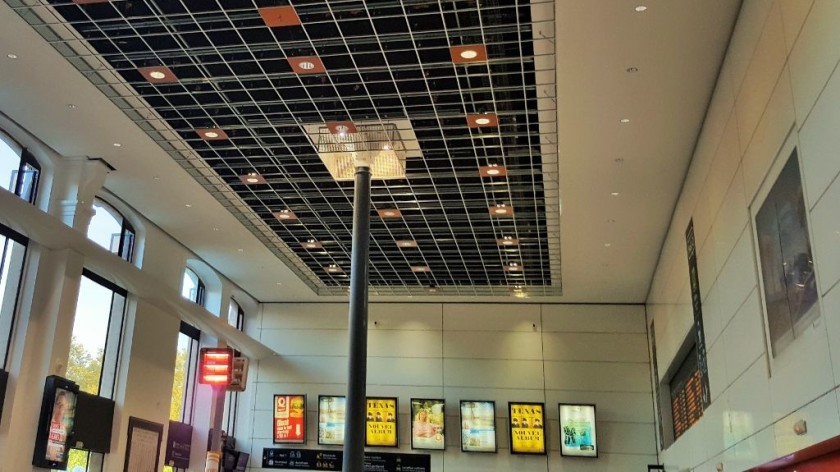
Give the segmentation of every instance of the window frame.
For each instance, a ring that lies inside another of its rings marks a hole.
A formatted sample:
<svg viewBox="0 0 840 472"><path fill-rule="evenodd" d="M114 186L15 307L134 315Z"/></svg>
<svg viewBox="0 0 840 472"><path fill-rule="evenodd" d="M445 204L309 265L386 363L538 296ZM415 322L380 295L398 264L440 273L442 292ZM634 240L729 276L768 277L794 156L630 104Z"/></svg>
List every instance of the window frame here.
<svg viewBox="0 0 840 472"><path fill-rule="evenodd" d="M125 333L125 321L127 317L128 307L128 291L111 281L84 267L81 275L113 292L112 294L109 317L106 332L105 348L103 356L102 367L97 395L112 399L116 388L116 381ZM119 295L123 297L124 301L119 320L119 325L114 326L114 295ZM106 368L111 369L109 373L114 380L108 388L108 395L103 395L103 382ZM115 346L111 345L113 335L116 335L117 345ZM115 328L118 332L112 332Z"/></svg>
<svg viewBox="0 0 840 472"><path fill-rule="evenodd" d="M777 368L795 363L801 349L802 344L807 344L819 330L813 329L815 324L819 324L824 317L825 312L823 304L823 298L820 292L820 282L819 267L816 263L813 225L811 219L808 191L805 179L801 148L796 137L795 133L791 132L779 150L749 206L749 227L752 238L754 260L757 277L757 287L762 313L762 325L764 337L764 348L769 369L769 376L772 377ZM803 197L805 223L808 233L807 237L814 263L814 273L817 297L815 305L819 313L807 323L811 329L807 329L781 349L778 353L774 352L772 339L770 331L770 323L765 292L764 281L756 220L757 215L783 170L793 156L794 152L799 167L800 181Z"/></svg>
<svg viewBox="0 0 840 472"><path fill-rule="evenodd" d="M18 156L18 162L16 178L13 186L7 190L11 193L32 204L35 204L38 194L38 189L42 172L42 166L31 152L8 134L0 129L0 141L16 152ZM28 198L23 198L24 178L27 166L36 171L32 184L32 191Z"/></svg>
<svg viewBox="0 0 840 472"><path fill-rule="evenodd" d="M197 272L190 267L186 267L184 271L184 276L187 276L188 272L195 276L196 286L196 293L194 298L183 296L183 277L182 280L182 284L181 291L182 297L202 307L205 307L206 297L206 286L204 282Z"/></svg>
<svg viewBox="0 0 840 472"><path fill-rule="evenodd" d="M23 281L28 260L29 250L29 239L20 233L4 225L0 224L0 235L7 237L7 245L9 240L17 243L23 246L22 265L20 269L20 274L15 292L9 326L8 339L0 341L5 343L5 349L0 368L5 369L8 365L12 347L12 341L14 336L20 303ZM7 254L7 248L4 247L0 256L0 277L1 277Z"/></svg>
<svg viewBox="0 0 840 472"><path fill-rule="evenodd" d="M182 409L179 421L188 424L192 424L194 419L196 395L197 369L199 349L200 345L201 331L197 328L182 320L180 320L179 335L182 334L189 338L188 352L184 382L184 389L182 401Z"/></svg>
<svg viewBox="0 0 840 472"><path fill-rule="evenodd" d="M107 250L130 263L134 263L134 258L137 232L132 223L127 219L123 213L105 199L97 196L94 199L91 207L98 206L103 207L120 225L119 241L118 241L116 252L107 247ZM91 239L89 235L87 239Z"/></svg>

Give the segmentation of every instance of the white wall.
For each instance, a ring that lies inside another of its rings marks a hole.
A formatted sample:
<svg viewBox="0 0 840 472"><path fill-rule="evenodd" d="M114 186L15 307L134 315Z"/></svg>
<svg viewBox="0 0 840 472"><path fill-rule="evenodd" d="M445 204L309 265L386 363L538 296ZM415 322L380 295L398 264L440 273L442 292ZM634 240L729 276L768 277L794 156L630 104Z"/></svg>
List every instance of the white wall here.
<svg viewBox="0 0 840 472"><path fill-rule="evenodd" d="M505 304L382 303L369 305L368 395L398 396L400 452L410 452L409 400L415 396L447 399L447 451L429 451L435 471L517 470L522 471L561 470L565 472L646 470L644 465L656 462L655 440L644 312L643 306L616 306ZM348 305L339 303L265 304L254 335L263 343L282 355L253 366L242 417L254 420L241 422L237 436L238 444L251 452L253 471L260 470L263 447L272 447L272 399L276 393L307 393L308 403L308 448L330 448L317 445L317 399L319 394L346 394ZM599 460L560 458L557 403L562 402L597 403L597 430L601 447ZM512 456L508 451L507 408L509 401L545 401L550 449L547 457ZM458 402L463 399L496 401L499 454L470 454L459 451Z"/></svg>
<svg viewBox="0 0 840 472"><path fill-rule="evenodd" d="M745 0L657 269L648 300L648 317L655 321L659 374L665 373L692 324L684 232L690 218L694 218L712 400L702 419L660 456L669 470L713 471L719 462L728 470L742 470L840 434L837 387L840 376L840 259L840 221L836 210L840 205L840 73L836 72L840 49L840 2L833 0ZM772 184L777 155L785 160L794 145L799 148L823 317L805 335L775 359L768 358L750 212L762 204L757 195L765 182ZM791 424L801 418L807 420L808 434L794 437Z"/></svg>

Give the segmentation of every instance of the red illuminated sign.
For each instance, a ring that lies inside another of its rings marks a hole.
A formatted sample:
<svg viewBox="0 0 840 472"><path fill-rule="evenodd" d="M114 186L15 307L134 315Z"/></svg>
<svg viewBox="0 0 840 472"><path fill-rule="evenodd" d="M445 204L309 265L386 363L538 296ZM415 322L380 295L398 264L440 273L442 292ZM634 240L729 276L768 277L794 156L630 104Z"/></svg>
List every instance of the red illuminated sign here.
<svg viewBox="0 0 840 472"><path fill-rule="evenodd" d="M233 351L229 348L200 348L200 354L198 380L199 384L205 384L213 386L226 386L230 383L232 370L233 358Z"/></svg>

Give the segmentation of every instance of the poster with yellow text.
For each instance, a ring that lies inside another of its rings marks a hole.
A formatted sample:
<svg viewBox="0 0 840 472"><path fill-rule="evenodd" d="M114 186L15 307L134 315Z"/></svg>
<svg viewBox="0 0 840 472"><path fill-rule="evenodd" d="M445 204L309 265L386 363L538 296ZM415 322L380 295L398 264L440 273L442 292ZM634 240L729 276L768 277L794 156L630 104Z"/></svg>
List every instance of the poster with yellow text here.
<svg viewBox="0 0 840 472"><path fill-rule="evenodd" d="M366 446L394 447L398 447L397 426L397 398L374 398L368 397L367 402L366 429Z"/></svg>
<svg viewBox="0 0 840 472"><path fill-rule="evenodd" d="M540 403L522 403L510 402L509 407L510 429L510 443L511 453L522 454L546 454L546 445L544 423L544 404Z"/></svg>

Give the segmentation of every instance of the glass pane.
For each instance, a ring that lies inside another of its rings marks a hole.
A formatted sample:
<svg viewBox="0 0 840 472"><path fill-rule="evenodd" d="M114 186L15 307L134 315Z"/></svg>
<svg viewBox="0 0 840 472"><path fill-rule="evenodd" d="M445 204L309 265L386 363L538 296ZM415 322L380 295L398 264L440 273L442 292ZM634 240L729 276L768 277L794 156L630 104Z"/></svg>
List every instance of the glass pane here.
<svg viewBox="0 0 840 472"><path fill-rule="evenodd" d="M188 382L188 370L190 358L192 339L181 332L178 339L175 368L170 410L170 419L176 421L183 421L184 404Z"/></svg>
<svg viewBox="0 0 840 472"><path fill-rule="evenodd" d="M27 164L23 166L23 174L21 180L21 184L16 193L23 199L29 202L34 202L35 191L40 173L41 172L37 169Z"/></svg>
<svg viewBox="0 0 840 472"><path fill-rule="evenodd" d="M0 235L0 363L0 367L4 366L7 356L9 343L12 332L18 291L25 258L26 247L4 236Z"/></svg>
<svg viewBox="0 0 840 472"><path fill-rule="evenodd" d="M182 291L181 293L183 297L195 302L198 296L198 290L199 280L197 275L190 269L185 269L182 285Z"/></svg>
<svg viewBox="0 0 840 472"><path fill-rule="evenodd" d="M87 237L91 240L115 254L119 254L119 243L122 230L122 217L117 214L111 209L96 199L93 205L94 214L88 228Z"/></svg>
<svg viewBox="0 0 840 472"><path fill-rule="evenodd" d="M17 171L19 170L21 161L20 156L20 151L12 148L2 139L0 139L0 187L9 191L13 191L16 185Z"/></svg>
<svg viewBox="0 0 840 472"><path fill-rule="evenodd" d="M107 336L108 324L111 311L113 292L99 284L83 276L81 280L81 284L74 322L70 352L67 371L67 377L79 384L81 390L98 396L102 369L103 360Z"/></svg>

